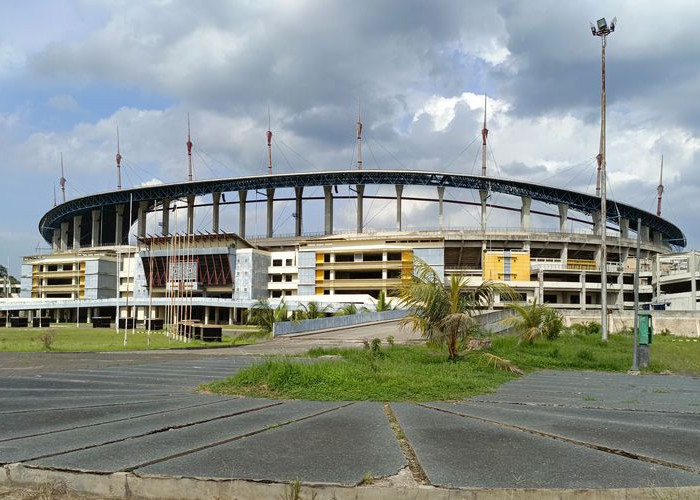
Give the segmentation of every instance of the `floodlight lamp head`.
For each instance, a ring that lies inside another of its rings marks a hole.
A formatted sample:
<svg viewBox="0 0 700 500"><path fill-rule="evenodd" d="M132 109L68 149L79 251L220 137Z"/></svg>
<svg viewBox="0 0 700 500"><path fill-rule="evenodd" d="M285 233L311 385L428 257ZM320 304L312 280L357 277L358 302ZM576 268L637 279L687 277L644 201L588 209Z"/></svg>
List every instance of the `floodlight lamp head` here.
<svg viewBox="0 0 700 500"><path fill-rule="evenodd" d="M610 30L611 32L615 30L615 27L617 22L617 18L615 17L614 17L611 22L610 25Z"/></svg>
<svg viewBox="0 0 700 500"><path fill-rule="evenodd" d="M588 23L590 24L590 28L593 35L596 36L596 29L594 25L592 24L594 23Z"/></svg>
<svg viewBox="0 0 700 500"><path fill-rule="evenodd" d="M605 18L602 18L597 21L597 23L598 29L602 31L606 30L608 28L607 23Z"/></svg>

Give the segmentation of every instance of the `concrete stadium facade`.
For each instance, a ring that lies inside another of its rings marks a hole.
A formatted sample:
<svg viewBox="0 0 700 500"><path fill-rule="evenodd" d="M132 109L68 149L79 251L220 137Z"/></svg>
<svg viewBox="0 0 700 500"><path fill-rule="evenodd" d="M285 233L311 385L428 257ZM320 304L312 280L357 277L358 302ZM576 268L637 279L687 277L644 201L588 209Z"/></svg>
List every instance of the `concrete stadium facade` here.
<svg viewBox="0 0 700 500"><path fill-rule="evenodd" d="M313 300L335 308L347 303L371 305L380 291L389 292L399 286L417 258L428 262L442 276L458 273L469 275L476 283L484 279L508 282L526 300L537 300L565 310L600 310L601 294L606 292L609 306L620 311L632 308L635 235L629 231L641 219L641 301L654 301L653 276L660 258L687 245L682 230L667 220L627 204L608 200L607 214L601 216L599 197L561 188L514 180L448 173L395 170L349 170L203 180L119 190L69 200L49 210L40 220L39 231L52 248L51 253L25 257L22 272L22 297L0 304L0 312L35 315L38 309L51 312L57 320L82 321L92 316L161 317L167 298L168 243L174 238L172 210L184 210L185 234L194 234L195 212L204 208L211 211L211 228L190 237L188 251L197 264L196 291L192 293L198 317L205 322L240 322L256 299L285 300L291 307ZM394 200L396 228L382 231L367 231L363 201L377 198ZM431 202L437 204L437 220L430 229L415 231L404 227L404 201ZM449 203L476 205L481 223L471 228L446 228L443 221L444 205ZM265 235L246 239L246 208L251 202L248 192L264 193L265 208ZM352 199L356 208L356 228L340 233L334 229L334 204L340 199ZM274 234L275 202L294 202L294 233ZM323 232L303 233L304 205L311 200L323 201ZM511 228L489 227L488 218L491 210L519 211L519 225ZM225 205L238 205L238 226L236 232L221 231L220 209ZM556 229L545 231L531 227L532 215L551 217ZM490 193L501 193L519 201L519 208L491 203ZM466 195L445 200L446 188L479 193L477 202L468 201ZM435 197L406 195L406 186L434 187ZM392 187L392 197L365 195L365 186ZM607 263L601 262L601 233L607 234ZM306 187L323 187L323 197L305 196ZM572 222L589 226L590 230L573 232L568 229ZM149 234L147 220L158 221L158 234ZM336 186L350 186L350 196L338 196ZM532 210L532 200L551 207L547 210ZM601 268L607 265L608 284L601 284ZM284 189L294 191L294 197L274 196Z"/></svg>

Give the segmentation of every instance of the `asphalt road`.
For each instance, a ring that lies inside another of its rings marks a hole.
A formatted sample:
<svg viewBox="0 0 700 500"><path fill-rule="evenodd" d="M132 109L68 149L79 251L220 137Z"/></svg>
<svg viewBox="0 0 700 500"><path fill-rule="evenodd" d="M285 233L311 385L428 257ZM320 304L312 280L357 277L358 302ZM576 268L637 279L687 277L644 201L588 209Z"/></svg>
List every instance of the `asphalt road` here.
<svg viewBox="0 0 700 500"><path fill-rule="evenodd" d="M191 477L232 478L285 482L296 478L313 483L357 484L367 477L390 478L408 466L411 451L431 485L459 487L519 487L596 488L700 485L700 379L670 376L642 376L581 372L541 372L504 385L498 392L464 401L415 404L394 402L390 405L410 448L401 448L382 403L286 401L224 397L194 392L198 384L225 377L261 359L232 349L200 352L56 355L3 353L0 362L5 370L0 372L0 463L22 463L62 470L110 472L121 471Z"/></svg>

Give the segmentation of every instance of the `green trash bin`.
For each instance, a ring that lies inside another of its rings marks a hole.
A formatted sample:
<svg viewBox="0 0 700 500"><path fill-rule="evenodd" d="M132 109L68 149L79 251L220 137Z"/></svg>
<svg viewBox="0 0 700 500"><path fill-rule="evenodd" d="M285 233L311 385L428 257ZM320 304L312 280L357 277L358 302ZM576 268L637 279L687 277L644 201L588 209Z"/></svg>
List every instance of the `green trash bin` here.
<svg viewBox="0 0 700 500"><path fill-rule="evenodd" d="M650 362L650 344L652 343L653 335L652 311L648 310L638 311L638 362L640 368L647 368Z"/></svg>

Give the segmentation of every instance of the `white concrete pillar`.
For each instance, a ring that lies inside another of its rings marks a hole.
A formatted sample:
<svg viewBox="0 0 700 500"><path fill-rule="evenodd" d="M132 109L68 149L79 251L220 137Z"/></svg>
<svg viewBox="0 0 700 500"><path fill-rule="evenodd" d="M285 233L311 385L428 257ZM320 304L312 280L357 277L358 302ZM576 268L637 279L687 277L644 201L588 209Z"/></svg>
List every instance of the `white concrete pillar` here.
<svg viewBox="0 0 700 500"><path fill-rule="evenodd" d="M581 288L580 295L580 309L585 311L586 309L586 272L582 270L580 277Z"/></svg>
<svg viewBox="0 0 700 500"><path fill-rule="evenodd" d="M266 209L267 221L267 229L266 234L268 238L273 238L274 209L274 198L275 188L267 188L266 191L267 198L266 203L267 211Z"/></svg>
<svg viewBox="0 0 700 500"><path fill-rule="evenodd" d="M214 324L219 324L219 307L214 307Z"/></svg>
<svg viewBox="0 0 700 500"><path fill-rule="evenodd" d="M302 232L303 214L303 186L296 186L295 189L295 236L297 237L301 236Z"/></svg>
<svg viewBox="0 0 700 500"><path fill-rule="evenodd" d="M599 210L595 210L597 211L593 211L591 215L593 223L593 233L597 235L601 235L602 222L601 213Z"/></svg>
<svg viewBox="0 0 700 500"><path fill-rule="evenodd" d="M402 199L403 185L395 184L396 194L396 227L398 231L402 231Z"/></svg>
<svg viewBox="0 0 700 500"><path fill-rule="evenodd" d="M170 199L166 197L162 202L162 228L161 232L163 236L169 236L169 228L170 206Z"/></svg>
<svg viewBox="0 0 700 500"><path fill-rule="evenodd" d="M137 225L137 236L140 238L144 238L146 235L146 217L148 205L148 201L141 201L138 206Z"/></svg>
<svg viewBox="0 0 700 500"><path fill-rule="evenodd" d="M245 239L246 233L246 208L247 190L238 190L239 200L239 215L238 230L238 234L241 238Z"/></svg>
<svg viewBox="0 0 700 500"><path fill-rule="evenodd" d="M444 206L443 204L445 188L444 186L437 186L438 198L438 224L440 229L443 230L444 228L444 210L443 212Z"/></svg>
<svg viewBox="0 0 700 500"><path fill-rule="evenodd" d="M629 238L629 219L623 218L621 218L619 222L620 237L623 238Z"/></svg>
<svg viewBox="0 0 700 500"><path fill-rule="evenodd" d="M220 204L221 192L212 192L212 232L215 234L219 233L220 208Z"/></svg>
<svg viewBox="0 0 700 500"><path fill-rule="evenodd" d="M187 234L194 234L194 207L195 195L187 195L187 219L186 224L187 230Z"/></svg>
<svg viewBox="0 0 700 500"><path fill-rule="evenodd" d="M204 324L207 325L209 324L210 320L210 308L209 306L205 306Z"/></svg>
<svg viewBox="0 0 700 500"><path fill-rule="evenodd" d="M559 221L559 231L563 233L567 232L568 220L567 222L568 216L568 204L564 203L558 203Z"/></svg>
<svg viewBox="0 0 700 500"><path fill-rule="evenodd" d="M641 238L642 242L649 242L650 240L650 233L649 235L650 230L648 226L641 225Z"/></svg>
<svg viewBox="0 0 700 500"><path fill-rule="evenodd" d="M229 325L233 325L234 324L235 312L235 308L229 308L229 316L228 323Z"/></svg>
<svg viewBox="0 0 700 500"><path fill-rule="evenodd" d="M82 219L81 214L73 217L73 249L79 249L81 246Z"/></svg>
<svg viewBox="0 0 700 500"><path fill-rule="evenodd" d="M122 204L115 207L116 212L115 217L115 245L122 245L124 241L123 229L124 217L124 205Z"/></svg>
<svg viewBox="0 0 700 500"><path fill-rule="evenodd" d="M661 233L657 231L653 231L652 236L653 234L653 242L655 245L659 245L659 246L663 244L662 235Z"/></svg>
<svg viewBox="0 0 700 500"><path fill-rule="evenodd" d="M55 251L59 251L61 248L61 229L59 228L54 228L53 230L52 245L52 250Z"/></svg>
<svg viewBox="0 0 700 500"><path fill-rule="evenodd" d="M363 223L364 219L363 204L364 191L365 187L364 185L356 185L357 197L357 204L356 223L357 233L363 233Z"/></svg>
<svg viewBox="0 0 700 500"><path fill-rule="evenodd" d="M62 222L61 225L61 236L60 240L61 244L61 250L65 252L68 248L69 222Z"/></svg>
<svg viewBox="0 0 700 500"><path fill-rule="evenodd" d="M691 250L689 258L689 269L691 281L691 309L694 313L697 309L697 285L696 281L697 277L697 273L696 252Z"/></svg>
<svg viewBox="0 0 700 500"><path fill-rule="evenodd" d="M333 186L323 186L324 192L324 234L329 235L333 233L333 195L332 190Z"/></svg>
<svg viewBox="0 0 700 500"><path fill-rule="evenodd" d="M93 209L91 213L92 220L91 221L91 246L95 247L101 244L101 209Z"/></svg>
<svg viewBox="0 0 700 500"><path fill-rule="evenodd" d="M561 260L563 269L567 269L568 265L568 243L564 243L562 250L561 249L560 260Z"/></svg>
<svg viewBox="0 0 700 500"><path fill-rule="evenodd" d="M487 210L486 202L488 198L488 191L484 190L479 190L481 205L481 218L480 216L481 224L481 229L484 230L486 229L487 215Z"/></svg>
<svg viewBox="0 0 700 500"><path fill-rule="evenodd" d="M530 214L531 206L531 198L524 196L520 198L522 203L520 217L521 215L521 231L529 231L530 227L531 213Z"/></svg>

